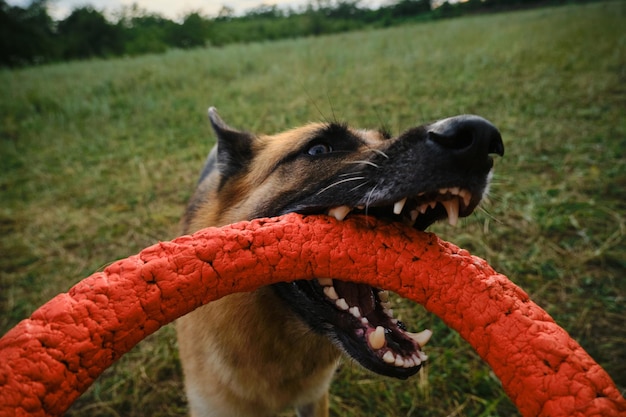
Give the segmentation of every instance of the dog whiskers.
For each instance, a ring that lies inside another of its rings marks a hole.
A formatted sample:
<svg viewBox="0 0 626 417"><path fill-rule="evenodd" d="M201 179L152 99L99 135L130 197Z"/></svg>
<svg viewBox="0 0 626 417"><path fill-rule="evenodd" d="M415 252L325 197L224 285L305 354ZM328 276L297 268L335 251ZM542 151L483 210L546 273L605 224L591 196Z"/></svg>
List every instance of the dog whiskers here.
<svg viewBox="0 0 626 417"><path fill-rule="evenodd" d="M331 188L343 183L353 181L362 180L366 178L361 176L360 177L356 177L348 178L341 180L335 182L324 188L316 193L316 195L319 195Z"/></svg>
<svg viewBox="0 0 626 417"><path fill-rule="evenodd" d="M354 187L350 190L351 192L354 191L367 184L370 181L364 181L364 182Z"/></svg>
<svg viewBox="0 0 626 417"><path fill-rule="evenodd" d="M389 156L384 152L378 149L372 148L371 148L367 150L369 150L378 154L382 156L386 159L389 159Z"/></svg>
<svg viewBox="0 0 626 417"><path fill-rule="evenodd" d="M504 222L499 219L489 212L486 208L481 205L480 205L476 208L481 211L490 219L496 222L496 223L503 224Z"/></svg>
<svg viewBox="0 0 626 417"><path fill-rule="evenodd" d="M367 196L365 204L365 214L367 217L370 204L371 200L375 191L379 184L376 184L367 194Z"/></svg>
<svg viewBox="0 0 626 417"><path fill-rule="evenodd" d="M364 160L358 160L356 161L347 161L343 162L346 164L350 164L369 165L374 167L375 168L379 169L380 167L380 166L370 161Z"/></svg>

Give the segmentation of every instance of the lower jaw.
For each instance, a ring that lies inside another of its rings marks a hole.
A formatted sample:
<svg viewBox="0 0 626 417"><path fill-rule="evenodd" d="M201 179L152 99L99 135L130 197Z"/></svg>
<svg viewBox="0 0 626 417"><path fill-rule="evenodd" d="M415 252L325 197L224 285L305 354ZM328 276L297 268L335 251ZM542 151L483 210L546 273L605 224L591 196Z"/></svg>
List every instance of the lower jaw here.
<svg viewBox="0 0 626 417"><path fill-rule="evenodd" d="M328 314L323 314L330 319L330 323L335 322L330 330L331 338L338 340L341 348L365 367L380 374L400 378L405 378L417 372L423 362L427 360L427 356L420 349L427 343L433 333L428 330L417 333L408 332L400 322L393 317L388 292L358 284L345 283L327 278L317 280L319 287L311 282L301 282L298 286L302 292L317 291L323 288L324 298L317 301L325 304L322 308L333 308L337 310L334 314L335 318ZM355 294L365 297L370 303L356 302L359 298ZM340 294L346 294L346 299L342 298ZM348 303L353 304L352 308Z"/></svg>

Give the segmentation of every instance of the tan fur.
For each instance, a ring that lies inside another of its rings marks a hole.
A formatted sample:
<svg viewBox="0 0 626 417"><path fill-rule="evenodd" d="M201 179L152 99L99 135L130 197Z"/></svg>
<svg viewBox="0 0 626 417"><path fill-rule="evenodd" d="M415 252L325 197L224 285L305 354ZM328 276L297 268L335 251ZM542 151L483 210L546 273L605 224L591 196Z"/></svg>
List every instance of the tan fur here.
<svg viewBox="0 0 626 417"><path fill-rule="evenodd" d="M328 388L340 355L338 349L325 337L314 333L288 310L269 287L254 292L229 296L207 305L179 320L178 331L181 358L183 363L188 397L192 406L195 398L210 398L211 409L191 409L192 417L253 417L272 416L288 407L295 405L303 416L318 417L328 416ZM260 136L255 139L254 158L246 173L219 190L217 184L219 177L216 171L201 183L193 199L202 202L192 218L187 219L186 233L210 226L218 226L249 219L258 205L266 203L279 191L303 189L314 178L318 182L335 169L331 167L327 170L317 168L315 172L306 172L298 163L290 164L286 173L276 164L286 155L302 146L322 124L312 124L272 136ZM367 143L381 141L380 133L368 131L352 131ZM358 152L347 156L358 162Z"/></svg>
<svg viewBox="0 0 626 417"><path fill-rule="evenodd" d="M178 328L180 344L180 355L186 359L185 374L189 397L199 396L212 399L215 408L210 410L192 410L192 416L272 416L288 407L316 403L327 404L326 393L338 359L338 351L325 337L314 334L282 308L276 297L269 289L263 288L255 292L231 295L197 310L179 321ZM315 416L327 416L327 407L321 406ZM280 389L272 387L278 382ZM274 355L277 350L281 352L280 356Z"/></svg>

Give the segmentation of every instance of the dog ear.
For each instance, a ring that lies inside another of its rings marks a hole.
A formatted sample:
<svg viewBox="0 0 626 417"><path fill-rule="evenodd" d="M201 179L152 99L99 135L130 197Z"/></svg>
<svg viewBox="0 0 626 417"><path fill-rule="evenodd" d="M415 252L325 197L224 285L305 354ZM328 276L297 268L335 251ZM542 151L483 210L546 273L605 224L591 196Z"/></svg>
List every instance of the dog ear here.
<svg viewBox="0 0 626 417"><path fill-rule="evenodd" d="M208 111L208 116L217 137L217 160L218 168L222 176L222 181L238 172L247 165L252 158L252 143L255 136L246 132L239 131L229 126L220 118L215 107L210 107Z"/></svg>

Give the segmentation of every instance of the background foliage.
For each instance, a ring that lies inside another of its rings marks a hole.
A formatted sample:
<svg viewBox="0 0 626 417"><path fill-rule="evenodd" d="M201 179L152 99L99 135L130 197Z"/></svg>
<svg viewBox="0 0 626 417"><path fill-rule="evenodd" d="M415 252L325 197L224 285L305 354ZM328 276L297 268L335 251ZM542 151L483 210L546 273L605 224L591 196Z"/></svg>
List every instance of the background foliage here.
<svg viewBox="0 0 626 417"><path fill-rule="evenodd" d="M422 123L461 113L477 113L493 121L502 130L507 155L498 161L491 196L482 209L455 228L439 224L431 230L482 257L522 287L562 325L610 373L623 392L626 388L625 277L626 150L624 23L626 3L618 1L485 15L324 36L151 54L140 57L76 62L0 71L0 334L31 313L37 306L113 260L125 257L159 240L177 236L177 224L213 140L205 109L214 104L229 124L254 132L275 132L313 120L337 119L364 128L388 127L394 133ZM346 359L331 390L332 416L511 416L517 414L491 371L462 339L422 308L398 299L394 311L413 331L431 327L435 333L427 349L429 364L418 376L403 382L373 375ZM69 416L165 416L186 415L174 330L170 325L143 342L104 374L70 411Z"/></svg>
<svg viewBox="0 0 626 417"><path fill-rule="evenodd" d="M216 17L206 17L197 12L190 12L179 21L170 20L150 11L139 8L136 4L113 11L97 10L88 5L77 7L64 19L57 22L50 17L47 10L48 0L33 0L28 7L9 6L5 0L0 0L0 66L12 67L67 60L164 52L171 48L190 48L208 46L221 46L232 43L283 39L343 32L360 29L384 27L409 22L422 21L457 16L464 14L564 3L566 0L471 0L453 4L436 0L395 0L374 10L361 5L361 0L312 0L304 7L293 9L263 4L249 10L242 15L235 15L234 10L224 5Z"/></svg>

